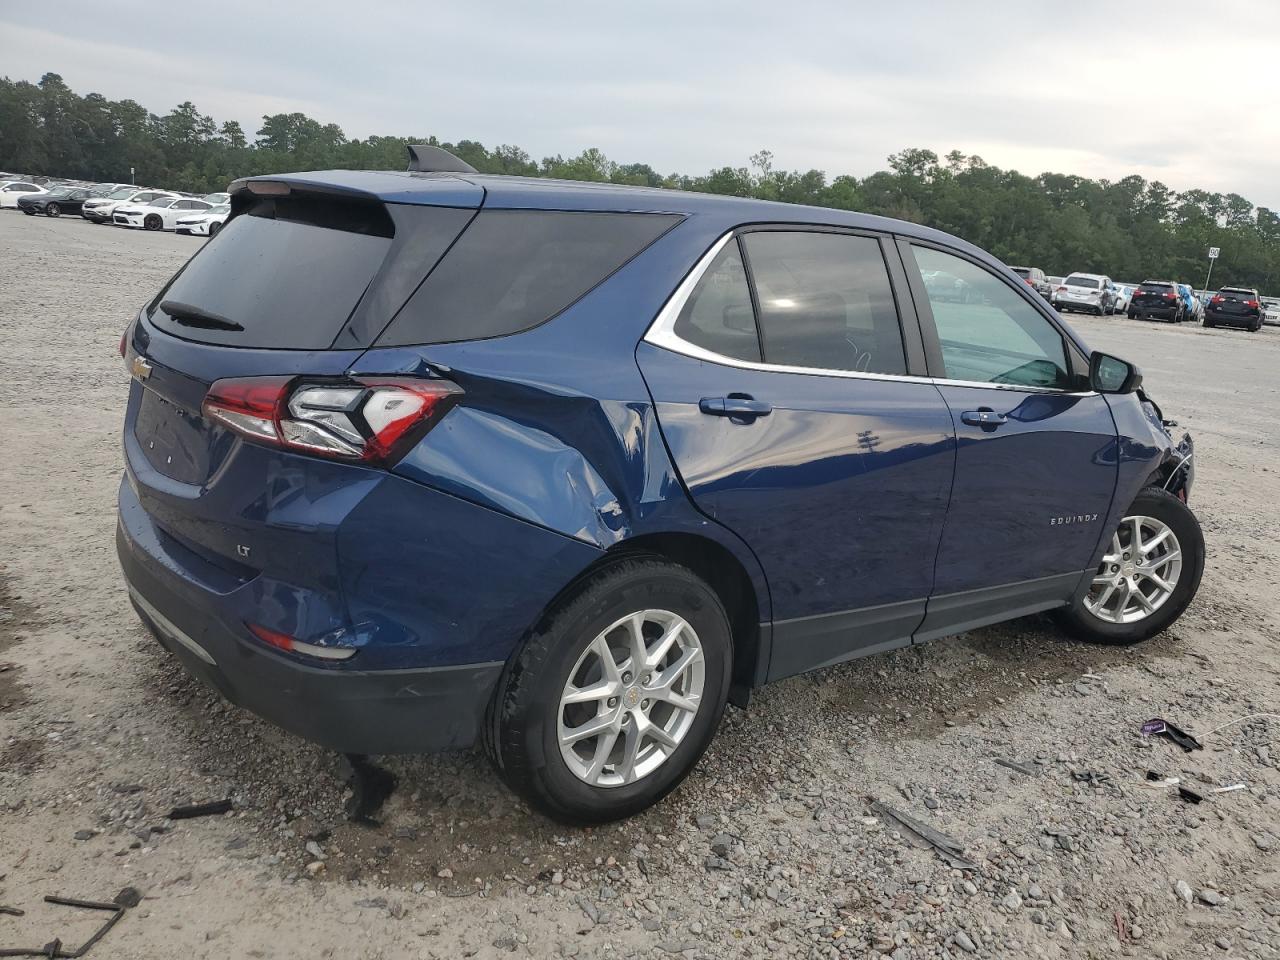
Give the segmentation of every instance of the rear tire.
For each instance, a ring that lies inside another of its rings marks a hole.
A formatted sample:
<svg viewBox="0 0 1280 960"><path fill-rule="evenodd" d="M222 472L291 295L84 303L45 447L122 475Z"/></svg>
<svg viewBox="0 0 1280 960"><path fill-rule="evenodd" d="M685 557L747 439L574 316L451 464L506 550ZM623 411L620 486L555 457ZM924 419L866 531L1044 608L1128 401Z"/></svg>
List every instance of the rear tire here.
<svg viewBox="0 0 1280 960"><path fill-rule="evenodd" d="M1203 571L1205 551L1200 524L1192 511L1177 497L1156 486L1143 489L1126 512L1105 556L1110 557L1118 547L1122 552L1114 564L1105 558L1093 576L1094 583L1069 607L1059 612L1058 618L1068 630L1081 639L1102 644L1125 645L1141 642L1168 628L1183 613L1196 594ZM1151 546L1133 551L1132 518L1141 518L1151 526L1139 525L1144 531L1159 525L1168 529L1168 534L1156 534L1143 541ZM1119 622L1131 594L1124 590L1135 582L1155 610L1143 613L1141 604L1134 605L1134 619ZM1159 571L1161 581L1173 589L1164 591L1143 573L1144 568ZM1120 596L1105 595L1113 580L1119 582ZM1175 562L1179 565L1171 583L1169 577ZM1169 556L1170 543L1177 551L1177 557ZM1150 556L1150 563L1140 561L1143 556ZM1125 575L1128 564L1134 572Z"/></svg>
<svg viewBox="0 0 1280 960"><path fill-rule="evenodd" d="M59 204L55 203L50 203L45 207L45 212L48 217L55 218L59 217L61 214L61 209Z"/></svg>
<svg viewBox="0 0 1280 960"><path fill-rule="evenodd" d="M660 800L683 782L715 734L727 701L732 662L732 641L728 617L715 591L690 571L655 557L624 560L599 572L552 609L507 666L490 706L485 726L485 749L500 777L533 806L557 820L573 823L600 823L630 817ZM638 629L646 645L646 655L657 657L664 638L671 637L662 656L637 670L631 666L641 654L632 645ZM678 680L669 688L685 705L653 692L663 677L677 672ZM568 739L583 726L603 724L598 734ZM588 688L603 692L582 698ZM607 668L601 650L608 654L611 662Z"/></svg>

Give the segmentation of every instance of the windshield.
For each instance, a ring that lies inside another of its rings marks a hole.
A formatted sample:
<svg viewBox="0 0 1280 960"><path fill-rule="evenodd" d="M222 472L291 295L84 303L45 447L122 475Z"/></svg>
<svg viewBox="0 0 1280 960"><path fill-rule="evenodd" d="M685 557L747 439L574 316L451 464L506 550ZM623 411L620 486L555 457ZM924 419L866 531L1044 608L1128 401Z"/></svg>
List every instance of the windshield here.
<svg viewBox="0 0 1280 960"><path fill-rule="evenodd" d="M173 198L158 198L150 202L147 206L166 208L173 204L176 200Z"/></svg>
<svg viewBox="0 0 1280 960"><path fill-rule="evenodd" d="M1074 286L1091 289L1098 289L1100 285L1099 281L1092 278L1077 276L1073 275L1068 277L1065 281L1066 285Z"/></svg>
<svg viewBox="0 0 1280 960"><path fill-rule="evenodd" d="M131 189L122 189L112 192L107 199L118 200L122 200L130 198L135 191Z"/></svg>
<svg viewBox="0 0 1280 960"><path fill-rule="evenodd" d="M230 212L230 207L229 203L220 203L211 208L208 212L212 214L226 214Z"/></svg>
<svg viewBox="0 0 1280 960"><path fill-rule="evenodd" d="M229 194L220 192L218 193L212 193L204 196L202 199L212 204L221 204L229 201Z"/></svg>

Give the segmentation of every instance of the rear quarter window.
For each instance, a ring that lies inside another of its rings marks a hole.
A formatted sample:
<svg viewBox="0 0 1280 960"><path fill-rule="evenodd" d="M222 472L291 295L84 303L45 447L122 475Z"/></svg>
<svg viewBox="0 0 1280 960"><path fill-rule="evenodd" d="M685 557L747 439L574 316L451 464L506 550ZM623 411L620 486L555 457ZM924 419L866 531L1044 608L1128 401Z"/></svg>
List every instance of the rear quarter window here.
<svg viewBox="0 0 1280 960"><path fill-rule="evenodd" d="M379 346L427 344L490 338L525 331L564 311L682 219L675 215L521 210L487 210L479 214L376 341Z"/></svg>

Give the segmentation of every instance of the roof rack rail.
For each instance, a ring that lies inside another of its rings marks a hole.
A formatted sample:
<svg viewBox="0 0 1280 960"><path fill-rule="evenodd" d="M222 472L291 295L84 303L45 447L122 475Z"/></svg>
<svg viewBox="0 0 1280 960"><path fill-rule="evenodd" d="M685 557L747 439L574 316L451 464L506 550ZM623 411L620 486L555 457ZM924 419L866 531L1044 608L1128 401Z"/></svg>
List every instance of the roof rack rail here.
<svg viewBox="0 0 1280 960"><path fill-rule="evenodd" d="M451 153L439 147L425 144L406 144L410 159L407 170L411 172L444 172L477 173L475 168Z"/></svg>

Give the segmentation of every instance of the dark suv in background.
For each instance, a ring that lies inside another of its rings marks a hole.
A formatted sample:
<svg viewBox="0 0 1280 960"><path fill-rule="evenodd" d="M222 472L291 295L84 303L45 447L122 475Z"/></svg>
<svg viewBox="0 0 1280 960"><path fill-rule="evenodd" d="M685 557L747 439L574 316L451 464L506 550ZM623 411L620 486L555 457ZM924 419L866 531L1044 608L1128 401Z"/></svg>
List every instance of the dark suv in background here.
<svg viewBox="0 0 1280 960"><path fill-rule="evenodd" d="M1170 322L1181 322L1185 317L1185 303L1175 283L1171 281L1148 280L1143 282L1134 292L1127 311L1128 318L1145 320L1149 318L1166 320Z"/></svg>
<svg viewBox="0 0 1280 960"><path fill-rule="evenodd" d="M1264 309L1257 289L1247 288L1224 287L1211 297L1205 307L1203 327L1228 326L1238 326L1254 332L1260 331L1263 323Z"/></svg>
<svg viewBox="0 0 1280 960"><path fill-rule="evenodd" d="M482 175L437 149L413 173L325 171L238 180L226 224L129 323L120 347L130 374L116 544L134 607L162 642L196 677L278 725L347 754L417 752L483 744L501 777L540 809L570 821L603 821L635 813L676 787L711 741L724 709L769 681L1048 609L1076 633L1102 643L1135 643L1169 626L1191 601L1201 577L1204 541L1186 501L1194 477L1191 438L1173 438L1131 364L1091 350L1023 280L974 245L919 225L843 211L654 189Z"/></svg>

